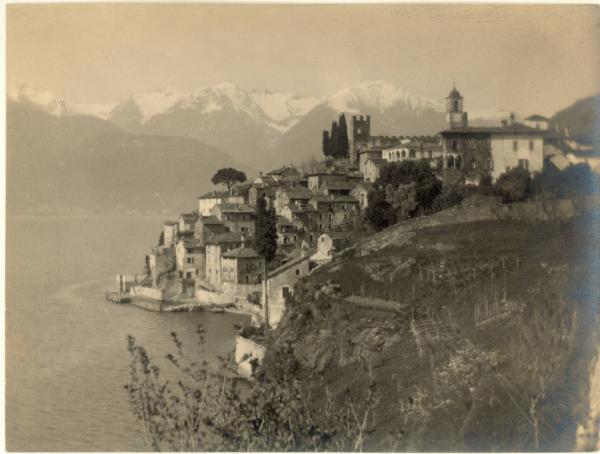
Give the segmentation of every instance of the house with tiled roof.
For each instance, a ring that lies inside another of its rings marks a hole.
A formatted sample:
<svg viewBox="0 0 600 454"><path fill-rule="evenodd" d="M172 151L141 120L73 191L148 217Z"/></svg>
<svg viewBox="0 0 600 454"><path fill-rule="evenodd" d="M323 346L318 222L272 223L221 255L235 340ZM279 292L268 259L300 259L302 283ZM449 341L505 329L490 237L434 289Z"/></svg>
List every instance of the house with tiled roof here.
<svg viewBox="0 0 600 454"><path fill-rule="evenodd" d="M231 194L226 191L213 191L203 194L198 197L198 213L203 216L209 216L214 206L223 203L244 203L247 201L247 197L243 193L236 193L236 187L234 186Z"/></svg>
<svg viewBox="0 0 600 454"><path fill-rule="evenodd" d="M294 181L298 181L301 175L299 170L292 166L285 166L272 170L267 174L271 176L277 181L290 182Z"/></svg>
<svg viewBox="0 0 600 454"><path fill-rule="evenodd" d="M198 278L204 278L205 259L205 247L202 240L191 238L183 238L178 241L175 250L176 264L176 268L179 273L179 277L188 281L194 281Z"/></svg>
<svg viewBox="0 0 600 454"><path fill-rule="evenodd" d="M195 224L194 233L194 237L204 242L206 242L209 237L221 234L228 232L227 226L223 223L215 216L211 215L212 216L200 216Z"/></svg>
<svg viewBox="0 0 600 454"><path fill-rule="evenodd" d="M256 229L256 215L255 208L243 203L220 203L222 204L215 205L210 213L226 226L229 231L241 234L249 238L254 237Z"/></svg>
<svg viewBox="0 0 600 454"><path fill-rule="evenodd" d="M212 236L206 240L205 253L206 258L205 265L205 278L207 282L217 289L221 289L221 259L222 255L231 250L239 248L243 246L243 239L241 234L233 232L228 232L221 234Z"/></svg>
<svg viewBox="0 0 600 454"><path fill-rule="evenodd" d="M341 180L336 181L324 181L319 188L318 192L327 196L335 196L350 195L351 190L356 186L357 182L353 181Z"/></svg>
<svg viewBox="0 0 600 454"><path fill-rule="evenodd" d="M538 114L534 114L527 117L523 121L526 126L537 129L548 130L549 126L550 119Z"/></svg>
<svg viewBox="0 0 600 454"><path fill-rule="evenodd" d="M359 213L359 204L357 199L349 195L335 196L326 196L322 194L316 194L310 199L309 203L318 213L319 231L333 229L351 223Z"/></svg>
<svg viewBox="0 0 600 454"><path fill-rule="evenodd" d="M223 291L234 294L239 294L240 286L247 286L260 284L262 279L263 264L263 260L254 249L246 247L241 247L226 252L222 254L221 269L221 278Z"/></svg>
<svg viewBox="0 0 600 454"><path fill-rule="evenodd" d="M287 206L299 208L304 208L313 193L308 189L301 186L296 186L292 187L279 187L276 192L275 203L275 209L277 214L281 214L283 207Z"/></svg>

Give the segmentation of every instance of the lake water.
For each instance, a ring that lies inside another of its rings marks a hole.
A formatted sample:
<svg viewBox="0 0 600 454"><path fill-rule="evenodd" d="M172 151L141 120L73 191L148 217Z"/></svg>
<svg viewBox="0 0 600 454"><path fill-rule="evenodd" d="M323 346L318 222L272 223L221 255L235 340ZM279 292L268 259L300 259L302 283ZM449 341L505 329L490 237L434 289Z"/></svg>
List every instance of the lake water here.
<svg viewBox="0 0 600 454"><path fill-rule="evenodd" d="M234 348L234 323L243 323L247 317L228 314L198 313L155 313L124 305L117 305L104 301L104 291L115 286L115 275L120 272L140 272L150 247L157 242L163 219L158 217L97 216L73 217L22 216L8 218L6 250L6 448L12 451L146 451L139 425L132 415L124 386L128 383L129 356L126 349L126 336L132 333L154 358L164 358L165 353L173 351L169 333L175 330L194 355L204 355L209 362L216 362L216 355L224 355ZM196 328L202 323L206 331L206 341L202 353L197 345Z"/></svg>

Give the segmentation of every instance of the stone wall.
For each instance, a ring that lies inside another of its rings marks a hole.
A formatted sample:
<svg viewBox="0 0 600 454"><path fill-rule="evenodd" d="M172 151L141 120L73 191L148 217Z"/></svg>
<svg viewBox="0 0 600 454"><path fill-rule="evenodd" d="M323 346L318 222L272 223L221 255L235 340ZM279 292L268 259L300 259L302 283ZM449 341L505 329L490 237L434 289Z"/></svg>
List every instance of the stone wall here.
<svg viewBox="0 0 600 454"><path fill-rule="evenodd" d="M160 301L164 299L164 294L163 290L158 288L137 286L132 286L130 292L132 297L138 297L151 299Z"/></svg>

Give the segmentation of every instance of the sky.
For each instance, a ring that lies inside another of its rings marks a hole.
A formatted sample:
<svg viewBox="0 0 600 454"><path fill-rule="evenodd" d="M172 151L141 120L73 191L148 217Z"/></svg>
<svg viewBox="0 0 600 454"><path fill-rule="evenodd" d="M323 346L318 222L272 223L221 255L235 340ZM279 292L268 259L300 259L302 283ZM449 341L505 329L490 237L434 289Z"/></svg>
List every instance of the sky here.
<svg viewBox="0 0 600 454"><path fill-rule="evenodd" d="M465 98L466 110L502 109L549 115L583 97L600 92L600 7L596 5L477 5L259 5L131 4L51 4L9 5L7 16L7 86L25 84L51 91L68 100L80 103L106 103L139 92L167 86L187 91L228 81L245 88L292 92L307 96L325 96L351 85L370 80L384 80L419 95L441 100L447 95L454 81Z"/></svg>

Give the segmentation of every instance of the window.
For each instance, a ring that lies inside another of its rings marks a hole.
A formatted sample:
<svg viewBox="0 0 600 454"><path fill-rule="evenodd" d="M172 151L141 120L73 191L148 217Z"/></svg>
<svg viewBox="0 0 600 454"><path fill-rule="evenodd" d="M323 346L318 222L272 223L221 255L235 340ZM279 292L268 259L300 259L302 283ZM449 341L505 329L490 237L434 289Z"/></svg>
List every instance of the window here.
<svg viewBox="0 0 600 454"><path fill-rule="evenodd" d="M452 103L454 103L454 105L453 109L456 113L459 109L459 102L456 100Z"/></svg>
<svg viewBox="0 0 600 454"><path fill-rule="evenodd" d="M453 150L457 150L458 148L458 144L456 140L453 140L452 143L452 148Z"/></svg>
<svg viewBox="0 0 600 454"><path fill-rule="evenodd" d="M532 151L534 150L534 142L535 141L531 140L529 142L529 150Z"/></svg>
<svg viewBox="0 0 600 454"><path fill-rule="evenodd" d="M402 150L401 154L402 158L405 158L406 156L406 151L404 150Z"/></svg>
<svg viewBox="0 0 600 454"><path fill-rule="evenodd" d="M524 170L529 170L529 161L526 159L520 159L519 158L518 163L519 168L526 169Z"/></svg>
<svg viewBox="0 0 600 454"><path fill-rule="evenodd" d="M192 277L192 272L187 272L186 274L186 278L189 279L193 278Z"/></svg>
<svg viewBox="0 0 600 454"><path fill-rule="evenodd" d="M494 162L491 158L489 161L488 159L488 166L489 170L493 170L494 168Z"/></svg>
<svg viewBox="0 0 600 454"><path fill-rule="evenodd" d="M411 158L415 158L416 156L416 151L413 149L412 148L409 152L409 157Z"/></svg>
<svg viewBox="0 0 600 454"><path fill-rule="evenodd" d="M517 151L518 149L518 141L514 140L513 143L513 151Z"/></svg>
<svg viewBox="0 0 600 454"><path fill-rule="evenodd" d="M194 251L190 248L187 248L186 250L188 254L192 254L193 252Z"/></svg>
<svg viewBox="0 0 600 454"><path fill-rule="evenodd" d="M297 274L295 275L300 275L300 270L298 269L296 269L295 273Z"/></svg>
<svg viewBox="0 0 600 454"><path fill-rule="evenodd" d="M192 257L188 257L186 260L187 263L189 264L193 264L194 262L194 258Z"/></svg>

